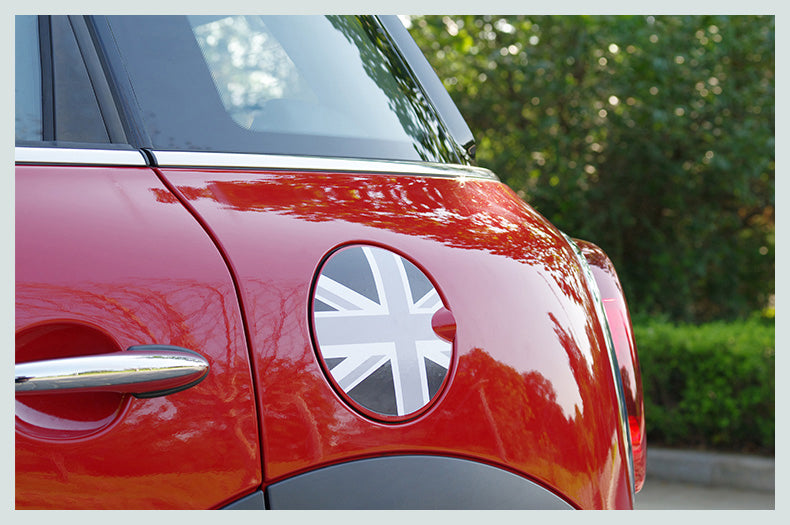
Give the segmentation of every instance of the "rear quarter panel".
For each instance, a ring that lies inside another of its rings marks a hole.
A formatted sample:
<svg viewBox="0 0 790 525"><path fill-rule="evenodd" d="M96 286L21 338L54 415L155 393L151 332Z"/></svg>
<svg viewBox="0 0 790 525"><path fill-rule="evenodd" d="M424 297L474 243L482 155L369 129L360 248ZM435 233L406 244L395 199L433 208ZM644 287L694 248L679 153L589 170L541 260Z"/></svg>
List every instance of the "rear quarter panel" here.
<svg viewBox="0 0 790 525"><path fill-rule="evenodd" d="M253 368L261 411L265 485L331 463L388 454L440 454L481 461L535 480L580 508L631 508L632 502L627 463L607 349L574 253L560 233L498 181L345 173L161 169L164 177L188 206L193 207L219 241L237 275L251 335ZM310 285L322 259L338 245L364 243L386 247L413 259L436 284L456 319L455 355L449 385L429 411L406 423L388 424L371 420L349 408L325 378L312 345L309 319Z"/></svg>

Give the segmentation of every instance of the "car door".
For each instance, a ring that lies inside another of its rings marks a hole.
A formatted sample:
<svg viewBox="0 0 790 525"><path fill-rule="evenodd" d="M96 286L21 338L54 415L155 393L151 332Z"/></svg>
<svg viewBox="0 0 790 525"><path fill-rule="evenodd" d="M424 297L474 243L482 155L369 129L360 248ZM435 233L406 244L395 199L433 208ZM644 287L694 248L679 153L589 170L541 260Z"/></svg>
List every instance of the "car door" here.
<svg viewBox="0 0 790 525"><path fill-rule="evenodd" d="M16 508L98 509L103 508L219 508L249 494L261 485L260 440L244 323L233 277L214 241L151 168L145 155L129 145L135 129L121 118L87 25L81 17L16 16L15 321L15 486ZM178 385L169 377L151 386L142 376L168 356L204 362L208 368ZM108 385L97 379L119 361L133 384ZM68 388L69 377L81 381L77 388ZM60 373L59 379L47 382L47 374ZM133 361L145 354L152 362Z"/></svg>

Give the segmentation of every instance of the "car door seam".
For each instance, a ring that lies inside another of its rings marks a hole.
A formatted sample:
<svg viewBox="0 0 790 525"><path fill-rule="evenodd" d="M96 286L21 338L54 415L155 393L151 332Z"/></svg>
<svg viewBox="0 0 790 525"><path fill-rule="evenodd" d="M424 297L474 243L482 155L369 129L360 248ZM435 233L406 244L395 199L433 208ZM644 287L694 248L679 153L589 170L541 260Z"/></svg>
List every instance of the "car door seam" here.
<svg viewBox="0 0 790 525"><path fill-rule="evenodd" d="M253 357L251 332L248 323L241 285L237 277L237 272L222 243L208 224L177 187L173 185L161 170L157 166L152 166L152 170L165 186L194 218L203 229L217 249L228 270L236 295L240 311L251 375L254 401L256 411L258 436L257 441L260 445L259 449L260 453L261 484L265 478L265 464L263 456L264 452L261 438L263 434L262 423L262 409L259 403L258 390L259 383Z"/></svg>

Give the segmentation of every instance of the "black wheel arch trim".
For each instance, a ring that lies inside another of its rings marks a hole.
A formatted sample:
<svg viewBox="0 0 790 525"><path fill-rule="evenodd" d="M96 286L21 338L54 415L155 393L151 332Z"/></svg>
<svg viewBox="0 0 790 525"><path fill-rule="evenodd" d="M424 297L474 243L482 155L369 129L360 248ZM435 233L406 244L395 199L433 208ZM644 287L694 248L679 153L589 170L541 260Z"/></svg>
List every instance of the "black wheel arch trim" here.
<svg viewBox="0 0 790 525"><path fill-rule="evenodd" d="M403 455L362 459L316 469L269 485L266 489L267 508L274 509L554 509L571 509L576 508L564 499L535 482L498 467L470 460L436 455Z"/></svg>
<svg viewBox="0 0 790 525"><path fill-rule="evenodd" d="M221 508L221 510L262 510L266 509L264 494L260 489L250 494L243 497Z"/></svg>

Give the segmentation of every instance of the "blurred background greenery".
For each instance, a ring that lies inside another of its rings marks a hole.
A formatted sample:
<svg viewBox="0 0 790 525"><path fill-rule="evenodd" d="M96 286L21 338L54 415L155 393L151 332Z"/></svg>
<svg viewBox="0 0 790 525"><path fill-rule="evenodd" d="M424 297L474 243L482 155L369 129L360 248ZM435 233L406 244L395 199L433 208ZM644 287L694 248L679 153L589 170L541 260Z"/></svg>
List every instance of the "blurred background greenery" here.
<svg viewBox="0 0 790 525"><path fill-rule="evenodd" d="M674 320L695 322L746 317L767 305L774 288L774 17L740 16L412 16L410 30L477 136L477 163L494 171L523 198L567 234L599 244L616 264L633 312L665 315Z"/></svg>
<svg viewBox="0 0 790 525"><path fill-rule="evenodd" d="M666 445L774 452L774 350L775 142L775 21L773 16L464 16L402 17L463 114L477 139L477 163L494 171L525 200L567 234L593 242L607 252L617 268L633 316L645 391L649 439Z"/></svg>

